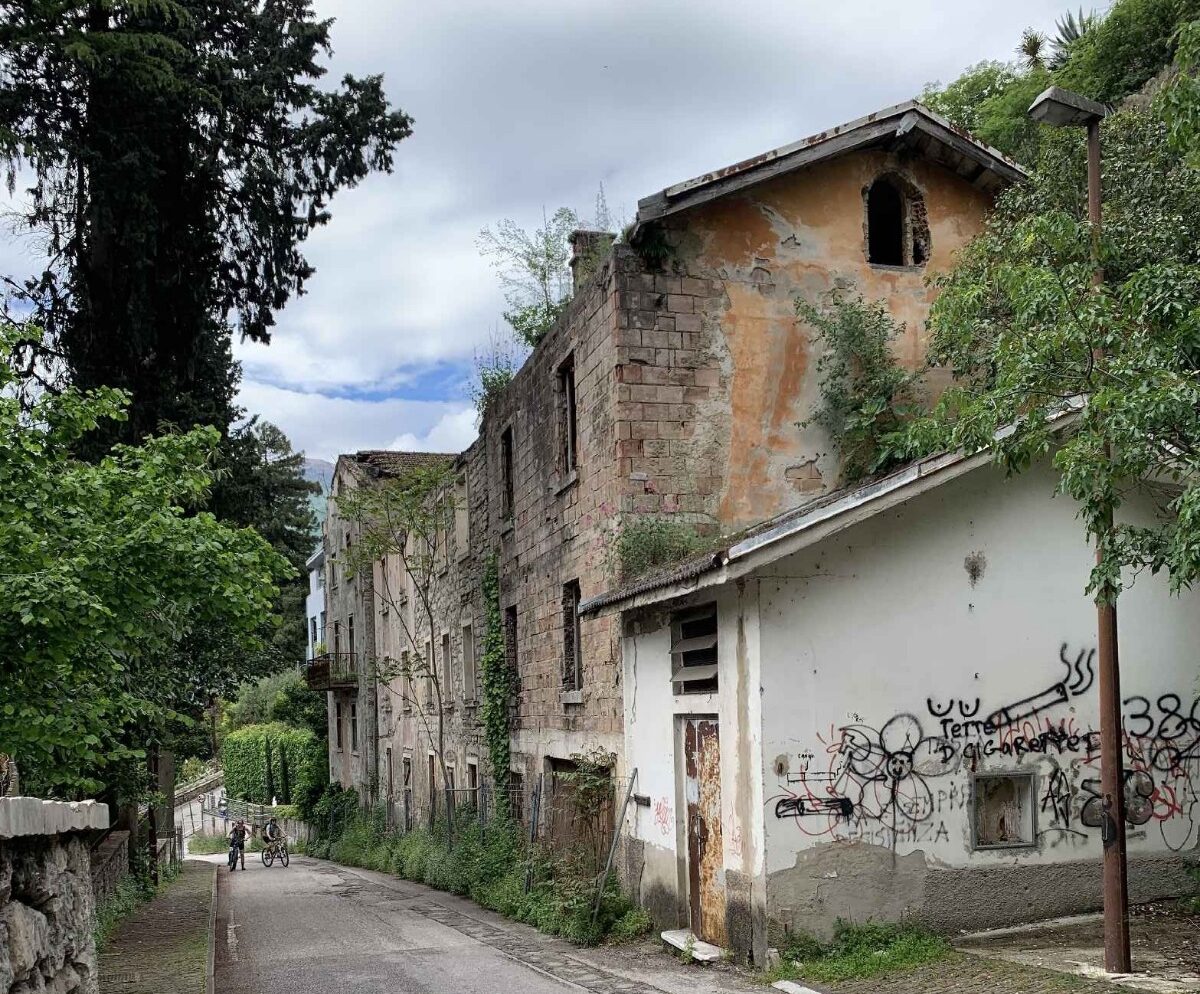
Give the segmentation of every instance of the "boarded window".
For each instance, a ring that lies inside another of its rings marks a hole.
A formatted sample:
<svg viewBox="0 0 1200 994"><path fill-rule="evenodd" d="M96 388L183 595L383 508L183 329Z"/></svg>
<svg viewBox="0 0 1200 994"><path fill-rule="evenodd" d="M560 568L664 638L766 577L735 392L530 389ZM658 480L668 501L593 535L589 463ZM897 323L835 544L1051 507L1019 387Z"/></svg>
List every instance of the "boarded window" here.
<svg viewBox="0 0 1200 994"><path fill-rule="evenodd" d="M573 581L564 585L562 596L563 634L563 688L569 690L578 690L582 688L582 650L579 614L580 588L578 581Z"/></svg>
<svg viewBox="0 0 1200 994"><path fill-rule="evenodd" d="M574 355L572 355L559 367L558 374L560 459L564 474L575 470L577 463L577 424Z"/></svg>
<svg viewBox="0 0 1200 994"><path fill-rule="evenodd" d="M511 519L514 514L515 501L514 490L514 441L513 430L510 426L501 435L501 477L502 495L501 511L503 519Z"/></svg>
<svg viewBox="0 0 1200 994"><path fill-rule="evenodd" d="M464 695L464 701L473 701L477 699L477 681L473 627L470 623L462 626L462 648Z"/></svg>
<svg viewBox="0 0 1200 994"><path fill-rule="evenodd" d="M1036 845L1034 773L1016 774L977 774L973 781L973 808L974 844L976 849L1030 847Z"/></svg>
<svg viewBox="0 0 1200 994"><path fill-rule="evenodd" d="M441 690L442 702L446 705L452 704L455 698L454 685L453 662L451 648L451 640L449 632L442 635L442 661Z"/></svg>
<svg viewBox="0 0 1200 994"><path fill-rule="evenodd" d="M393 757L392 747L388 747L386 750L387 791L387 796L389 800L393 797L394 791L394 780Z"/></svg>
<svg viewBox="0 0 1200 994"><path fill-rule="evenodd" d="M355 640L354 619L353 615L349 615L347 619L348 651L352 658L355 651ZM350 663L353 664L353 659Z"/></svg>
<svg viewBox="0 0 1200 994"><path fill-rule="evenodd" d="M673 617L671 654L672 660L672 679L675 694L712 693L718 691L717 624L717 605L708 605L678 613Z"/></svg>
<svg viewBox="0 0 1200 994"><path fill-rule="evenodd" d="M343 748L343 706L341 702L335 704L335 734L336 748L340 750Z"/></svg>
<svg viewBox="0 0 1200 994"><path fill-rule="evenodd" d="M358 749L358 727L357 706L355 702L350 702L350 727L351 751L355 753Z"/></svg>
<svg viewBox="0 0 1200 994"><path fill-rule="evenodd" d="M478 765L477 760L467 759L467 788L469 792L469 800L472 805L478 806L478 792L479 788L478 769Z"/></svg>

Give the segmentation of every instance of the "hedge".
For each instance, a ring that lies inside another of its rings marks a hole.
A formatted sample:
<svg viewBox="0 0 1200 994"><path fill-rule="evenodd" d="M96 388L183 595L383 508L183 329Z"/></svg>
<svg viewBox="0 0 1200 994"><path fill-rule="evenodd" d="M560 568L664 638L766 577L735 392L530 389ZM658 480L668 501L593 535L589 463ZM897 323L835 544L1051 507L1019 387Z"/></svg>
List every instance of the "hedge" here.
<svg viewBox="0 0 1200 994"><path fill-rule="evenodd" d="M222 746L222 761L225 774L225 787L230 797L255 803L270 804L275 800L287 804L295 801L303 807L306 799L319 797L328 777L326 750L310 731L279 723L246 726L230 733Z"/></svg>

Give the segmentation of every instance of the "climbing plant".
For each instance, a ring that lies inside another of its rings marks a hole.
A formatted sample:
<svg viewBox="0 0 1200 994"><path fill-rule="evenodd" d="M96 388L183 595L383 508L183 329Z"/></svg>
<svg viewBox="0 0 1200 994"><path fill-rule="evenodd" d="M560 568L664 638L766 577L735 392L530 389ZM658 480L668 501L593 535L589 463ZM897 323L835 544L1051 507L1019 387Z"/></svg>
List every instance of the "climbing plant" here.
<svg viewBox="0 0 1200 994"><path fill-rule="evenodd" d="M482 713L485 735L499 807L507 808L510 762L509 708L515 689L515 674L507 663L500 601L498 556L493 551L486 561L483 582L486 616L484 647L481 669L483 688Z"/></svg>
<svg viewBox="0 0 1200 994"><path fill-rule="evenodd" d="M795 305L798 317L816 329L816 340L824 346L816 365L820 381L821 402L814 415L799 424L801 428L814 424L824 429L840 452L842 480L851 483L887 470L903 459L907 452L897 432L920 411L919 375L902 368L891 351L891 343L901 332L882 301L868 302L860 295L849 297L834 290L815 304L799 298Z"/></svg>

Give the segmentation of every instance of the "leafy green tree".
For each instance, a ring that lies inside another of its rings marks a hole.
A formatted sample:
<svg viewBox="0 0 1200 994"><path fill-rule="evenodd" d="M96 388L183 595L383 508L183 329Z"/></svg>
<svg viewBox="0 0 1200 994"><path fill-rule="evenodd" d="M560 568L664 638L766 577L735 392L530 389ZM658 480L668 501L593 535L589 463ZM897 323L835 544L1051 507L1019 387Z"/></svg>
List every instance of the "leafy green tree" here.
<svg viewBox="0 0 1200 994"><path fill-rule="evenodd" d="M983 234L967 249L956 268L938 281L940 292L931 312L931 360L954 370L958 385L944 395L933 415L911 432L917 449L993 447L999 462L1012 472L1048 456L1060 474L1060 490L1077 501L1089 536L1102 542L1102 556L1088 587L1099 598L1114 598L1131 570L1168 571L1174 590L1200 579L1200 176L1168 141L1168 130L1154 115L1128 112L1109 117L1103 124L1105 212L1101 252L1105 281L1094 287L1085 199L1085 158L1081 135L1072 132L1047 135L1033 183L1006 192ZM1153 522L1123 522L1117 512L1134 492L1146 495L1158 512ZM1115 514L1119 520L1111 536L1106 523ZM997 432L1009 425L1013 430L994 441Z"/></svg>
<svg viewBox="0 0 1200 994"><path fill-rule="evenodd" d="M287 559L294 572L281 586L276 613L281 620L270 639L271 658L261 670L293 665L304 657L307 638L304 605L309 585L305 562L313 550L313 517L309 498L320 488L303 477L303 455L293 451L287 437L275 425L253 418L231 431L221 448L217 480L208 506L219 518L253 528Z"/></svg>
<svg viewBox="0 0 1200 994"><path fill-rule="evenodd" d="M1180 26L1200 16L1200 0L1117 0L1105 16L1097 21L1068 47L1068 56L1056 78L1060 84L1099 101L1113 103L1136 91L1174 61Z"/></svg>
<svg viewBox="0 0 1200 994"><path fill-rule="evenodd" d="M0 752L18 757L27 789L59 796L76 796L138 779L131 774L179 715L236 682L241 654L259 651L259 633L288 565L252 530L235 528L196 508L208 497L219 434L213 427L149 438L138 446L118 446L101 460L88 464L73 455L80 438L102 423L125 418L129 397L116 390L42 392L27 409L14 394L13 334L0 332L0 570L6 595L0 599L0 631L10 662L0 668ZM216 628L226 633L232 652L176 665L174 651L191 632Z"/></svg>
<svg viewBox="0 0 1200 994"><path fill-rule="evenodd" d="M236 376L230 355L231 333L268 342L276 313L314 273L301 248L310 231L328 221L332 195L378 170L391 170L394 146L411 132L409 117L389 108L380 77L345 77L337 87L322 84L332 21L316 19L309 0L0 0L0 152L12 184L20 168L33 175L21 223L39 234L46 253L44 271L21 286L18 294L73 383L82 389L108 385L131 391L128 419L105 422L83 442L92 455L104 454L113 440L136 441L167 423L186 428L199 424L230 425Z"/></svg>
<svg viewBox="0 0 1200 994"><path fill-rule="evenodd" d="M496 271L509 308L503 316L525 344L532 348L550 330L571 299L572 284L569 235L580 226L580 219L572 209L561 207L548 217L543 210L543 221L540 227L528 232L510 219L500 220L493 229L486 226L480 233L478 241L480 252L490 258Z"/></svg>

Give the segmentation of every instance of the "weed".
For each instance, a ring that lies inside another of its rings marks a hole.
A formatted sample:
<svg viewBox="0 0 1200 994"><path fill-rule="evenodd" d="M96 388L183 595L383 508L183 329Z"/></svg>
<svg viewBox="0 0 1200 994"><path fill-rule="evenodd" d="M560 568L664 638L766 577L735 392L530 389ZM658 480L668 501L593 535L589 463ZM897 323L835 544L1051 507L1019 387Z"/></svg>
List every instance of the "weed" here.
<svg viewBox="0 0 1200 994"><path fill-rule="evenodd" d="M827 945L804 933L795 933L781 953L781 963L764 976L769 983L782 979L801 979L830 983L870 977L911 968L943 958L951 951L945 939L908 924L871 922L856 926L839 920L832 941Z"/></svg>
<svg viewBox="0 0 1200 994"><path fill-rule="evenodd" d="M638 518L625 523L618 537L615 549L620 577L624 581L640 576L654 569L676 563L703 548L706 543L694 525L663 518Z"/></svg>
<svg viewBox="0 0 1200 994"><path fill-rule="evenodd" d="M635 941L649 934L653 927L653 922L648 912L641 908L632 908L612 924L608 934L608 941L617 944L626 943Z"/></svg>

